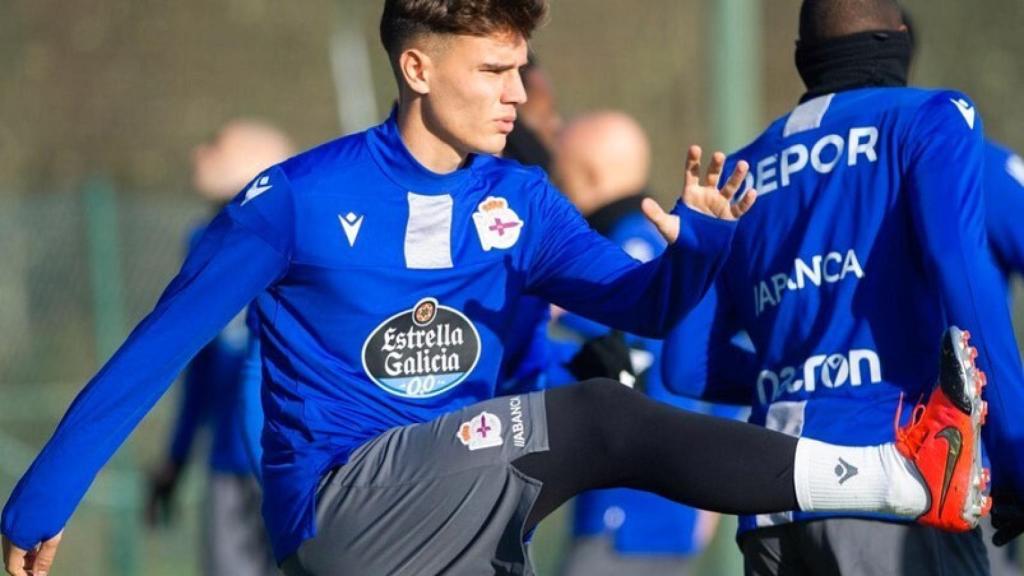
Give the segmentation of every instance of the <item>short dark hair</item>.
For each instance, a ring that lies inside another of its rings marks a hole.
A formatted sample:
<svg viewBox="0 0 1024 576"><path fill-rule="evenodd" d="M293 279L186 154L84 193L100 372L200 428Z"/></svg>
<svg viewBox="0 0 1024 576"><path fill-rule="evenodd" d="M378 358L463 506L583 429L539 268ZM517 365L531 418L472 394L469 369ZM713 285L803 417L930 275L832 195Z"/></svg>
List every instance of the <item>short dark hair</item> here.
<svg viewBox="0 0 1024 576"><path fill-rule="evenodd" d="M485 36L498 32L510 32L517 33L528 39L546 15L548 0L386 0L380 24L380 40L393 63L412 38L426 34L440 34Z"/></svg>
<svg viewBox="0 0 1024 576"><path fill-rule="evenodd" d="M901 8L897 0L804 0L800 12L799 33L801 41L811 43L861 32L888 30L896 30L902 23L902 15Z"/></svg>

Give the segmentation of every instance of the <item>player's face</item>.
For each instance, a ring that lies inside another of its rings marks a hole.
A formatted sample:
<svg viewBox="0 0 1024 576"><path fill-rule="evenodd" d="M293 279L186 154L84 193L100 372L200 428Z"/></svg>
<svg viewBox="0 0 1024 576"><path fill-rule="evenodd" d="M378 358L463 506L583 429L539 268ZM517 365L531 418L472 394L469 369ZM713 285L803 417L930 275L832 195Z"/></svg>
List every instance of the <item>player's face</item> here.
<svg viewBox="0 0 1024 576"><path fill-rule="evenodd" d="M424 100L424 120L433 131L462 153L479 153L498 154L504 149L507 136L512 130L516 117L516 107L527 100L519 70L527 61L527 43L520 34L502 33L484 37L456 35L445 39L444 45L435 52L430 80L430 93Z"/></svg>

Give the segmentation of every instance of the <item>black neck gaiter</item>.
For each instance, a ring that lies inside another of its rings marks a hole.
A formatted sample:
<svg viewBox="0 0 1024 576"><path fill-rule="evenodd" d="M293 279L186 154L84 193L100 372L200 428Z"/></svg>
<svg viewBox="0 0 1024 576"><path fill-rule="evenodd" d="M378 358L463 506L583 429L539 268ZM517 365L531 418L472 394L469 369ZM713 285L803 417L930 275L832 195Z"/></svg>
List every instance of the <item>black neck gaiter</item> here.
<svg viewBox="0 0 1024 576"><path fill-rule="evenodd" d="M906 86L911 55L911 43L907 33L895 31L876 31L859 33L811 43L798 41L795 56L796 66L807 88L800 102L825 94L864 87L887 87Z"/></svg>

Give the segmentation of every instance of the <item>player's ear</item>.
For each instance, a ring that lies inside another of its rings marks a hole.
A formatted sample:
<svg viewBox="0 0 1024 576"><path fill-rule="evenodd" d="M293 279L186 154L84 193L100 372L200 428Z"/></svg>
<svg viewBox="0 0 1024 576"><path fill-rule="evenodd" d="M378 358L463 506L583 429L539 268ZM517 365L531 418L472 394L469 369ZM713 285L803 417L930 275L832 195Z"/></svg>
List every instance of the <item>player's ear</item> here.
<svg viewBox="0 0 1024 576"><path fill-rule="evenodd" d="M421 95L429 94L430 89L429 84L432 62L430 56L418 49L414 48L408 48L401 53L398 61L399 67L399 71L409 89L415 93Z"/></svg>

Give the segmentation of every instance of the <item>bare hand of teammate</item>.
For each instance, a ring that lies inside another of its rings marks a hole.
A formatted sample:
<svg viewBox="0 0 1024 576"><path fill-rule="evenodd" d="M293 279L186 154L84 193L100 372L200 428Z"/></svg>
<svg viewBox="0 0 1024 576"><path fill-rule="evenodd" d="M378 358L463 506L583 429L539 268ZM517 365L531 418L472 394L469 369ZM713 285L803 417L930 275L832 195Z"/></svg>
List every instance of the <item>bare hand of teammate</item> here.
<svg viewBox="0 0 1024 576"><path fill-rule="evenodd" d="M43 542L33 550L27 551L20 548L11 543L5 536L2 540L3 553L6 571L10 576L46 576L51 569L63 532L63 530L55 536Z"/></svg>
<svg viewBox="0 0 1024 576"><path fill-rule="evenodd" d="M688 153L685 183L681 198L688 207L706 215L725 220L737 220L742 216L755 204L756 192L753 188L747 190L738 202L732 202L734 196L741 188L750 166L744 161L739 161L723 187L719 191L718 186L725 161L725 155L719 151L714 153L703 184L700 178L701 150L700 146L690 146ZM675 242L679 233L679 218L672 214L667 213L653 200L648 198L643 201L642 208L646 216L659 230L669 243Z"/></svg>

